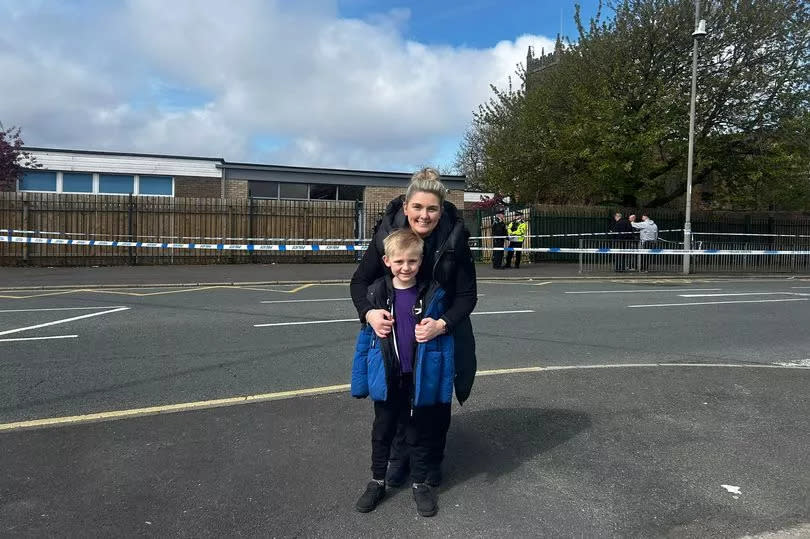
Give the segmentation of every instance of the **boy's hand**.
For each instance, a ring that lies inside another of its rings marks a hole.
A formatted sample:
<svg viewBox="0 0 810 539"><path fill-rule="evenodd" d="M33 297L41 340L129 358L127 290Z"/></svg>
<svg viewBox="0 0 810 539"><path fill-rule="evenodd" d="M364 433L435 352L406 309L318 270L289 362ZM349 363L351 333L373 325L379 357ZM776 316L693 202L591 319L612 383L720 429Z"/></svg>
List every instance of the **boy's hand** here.
<svg viewBox="0 0 810 539"><path fill-rule="evenodd" d="M381 338L386 338L391 333L394 319L391 313L384 309L374 309L366 312L366 321L372 328L377 336Z"/></svg>
<svg viewBox="0 0 810 539"><path fill-rule="evenodd" d="M439 335L445 333L446 327L444 320L436 320L428 317L423 319L415 328L415 336L418 343L428 342Z"/></svg>

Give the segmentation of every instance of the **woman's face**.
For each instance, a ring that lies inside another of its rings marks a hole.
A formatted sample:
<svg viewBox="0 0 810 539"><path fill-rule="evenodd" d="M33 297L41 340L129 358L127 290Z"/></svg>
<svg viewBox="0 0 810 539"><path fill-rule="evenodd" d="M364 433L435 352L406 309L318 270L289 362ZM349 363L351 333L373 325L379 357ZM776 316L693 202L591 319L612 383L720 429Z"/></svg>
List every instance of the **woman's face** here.
<svg viewBox="0 0 810 539"><path fill-rule="evenodd" d="M407 201L404 210L406 216L410 227L413 231L422 237L426 237L435 229L439 222L441 216L442 206L439 199L435 194L426 192L418 191Z"/></svg>

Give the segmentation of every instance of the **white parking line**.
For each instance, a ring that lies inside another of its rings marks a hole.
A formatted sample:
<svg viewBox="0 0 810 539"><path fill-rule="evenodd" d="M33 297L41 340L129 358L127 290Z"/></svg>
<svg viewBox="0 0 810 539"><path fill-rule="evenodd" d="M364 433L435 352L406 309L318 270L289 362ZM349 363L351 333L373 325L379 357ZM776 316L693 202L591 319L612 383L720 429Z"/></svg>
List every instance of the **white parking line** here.
<svg viewBox="0 0 810 539"><path fill-rule="evenodd" d="M290 322L276 323L254 324L254 327L268 327L291 326L301 325L324 324L331 323L354 322L359 322L358 318L351 318L349 319L317 320L313 321ZM485 315L506 314L529 313L534 313L534 310L511 310L507 311L499 311L477 312L473 312L472 315Z"/></svg>
<svg viewBox="0 0 810 539"><path fill-rule="evenodd" d="M56 325L70 322L82 319L94 317L130 309L130 307L121 307L111 310L83 315L54 321L41 324L8 330L0 332L0 336L10 334Z"/></svg>
<svg viewBox="0 0 810 539"><path fill-rule="evenodd" d="M668 289L657 288L655 289L643 289L621 290L610 290L588 291L566 291L565 294L599 294L622 293L635 293L658 292L671 292L694 291L712 291L723 290L720 288L714 288Z"/></svg>
<svg viewBox="0 0 810 539"><path fill-rule="evenodd" d="M353 322L359 322L359 318L352 318L348 319L343 319L327 320L313 321L291 322L277 323L255 324L254 327L267 327L288 326L301 325L324 324L330 323Z"/></svg>
<svg viewBox="0 0 810 539"><path fill-rule="evenodd" d="M77 338L79 335L62 335L60 336L50 336L38 337L20 338L0 339L0 342L9 342L24 341L47 340L62 339L73 338Z"/></svg>
<svg viewBox="0 0 810 539"><path fill-rule="evenodd" d="M323 298L321 299L308 299L286 300L274 300L262 301L259 303L266 304L292 303L309 302L318 302L341 301L351 301L351 298Z"/></svg>
<svg viewBox="0 0 810 539"><path fill-rule="evenodd" d="M0 310L0 313L30 312L51 311L83 310L88 310L111 309L118 308L123 306L105 306L103 307L77 307L55 308L27 309Z"/></svg>
<svg viewBox="0 0 810 539"><path fill-rule="evenodd" d="M511 310L509 311L500 311L478 312L474 312L470 315L485 315L506 314L529 313L534 313L534 310Z"/></svg>
<svg viewBox="0 0 810 539"><path fill-rule="evenodd" d="M658 307L669 307L690 306L707 305L730 304L755 303L785 302L802 301L807 301L807 298L788 298L784 299L775 299L753 300L725 301L703 302L676 303L660 304L632 305L626 306L629 308Z"/></svg>
<svg viewBox="0 0 810 539"><path fill-rule="evenodd" d="M745 292L743 293L728 293L706 294L679 294L680 297L713 297L736 296L743 296L766 295L799 295L791 292Z"/></svg>

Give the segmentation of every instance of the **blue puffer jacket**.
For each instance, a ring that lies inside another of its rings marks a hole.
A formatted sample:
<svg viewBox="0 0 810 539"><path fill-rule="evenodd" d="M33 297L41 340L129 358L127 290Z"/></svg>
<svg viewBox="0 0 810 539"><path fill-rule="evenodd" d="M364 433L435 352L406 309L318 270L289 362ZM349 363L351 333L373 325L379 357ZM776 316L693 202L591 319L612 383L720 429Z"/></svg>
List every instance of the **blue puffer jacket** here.
<svg viewBox="0 0 810 539"><path fill-rule="evenodd" d="M362 398L369 396L375 401L385 401L388 395L387 388L400 374L399 361L392 343L393 336L383 339L378 338L369 324L364 324L357 338L352 370L351 393L353 397ZM413 407L430 406L442 403L450 403L452 399L455 370L454 365L454 340L452 336L444 334L424 343L417 343L414 367L414 382ZM421 316L439 319L446 309L445 300L445 291L435 284L427 290L422 299L427 306ZM377 280L369 289L369 298L376 308L385 308L393 313L392 296L389 276Z"/></svg>

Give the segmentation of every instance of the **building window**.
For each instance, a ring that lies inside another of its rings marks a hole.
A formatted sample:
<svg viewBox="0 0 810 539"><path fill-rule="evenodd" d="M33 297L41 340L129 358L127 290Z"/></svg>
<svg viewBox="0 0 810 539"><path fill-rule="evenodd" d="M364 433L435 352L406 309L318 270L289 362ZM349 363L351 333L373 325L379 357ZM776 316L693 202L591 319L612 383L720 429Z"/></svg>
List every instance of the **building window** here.
<svg viewBox="0 0 810 539"><path fill-rule="evenodd" d="M278 199L278 194L279 186L278 182L249 181L249 196L256 198L269 199Z"/></svg>
<svg viewBox="0 0 810 539"><path fill-rule="evenodd" d="M279 183L279 197L283 199L308 199L308 190L309 186L308 184L292 183Z"/></svg>
<svg viewBox="0 0 810 539"><path fill-rule="evenodd" d="M338 192L338 199L345 201L352 201L363 200L364 186L360 186L340 185Z"/></svg>
<svg viewBox="0 0 810 539"><path fill-rule="evenodd" d="M257 181L249 181L249 193L252 198L263 199L325 200L336 201L334 200L350 201L363 200L364 186L324 184L311 184Z"/></svg>
<svg viewBox="0 0 810 539"><path fill-rule="evenodd" d="M134 176L126 175L121 175L101 174L99 177L99 187L98 192L101 194L135 194L134 183Z"/></svg>
<svg viewBox="0 0 810 539"><path fill-rule="evenodd" d="M93 193L93 175L88 173L63 173L62 187L61 192L68 193Z"/></svg>
<svg viewBox="0 0 810 539"><path fill-rule="evenodd" d="M56 192L57 190L56 172L35 171L37 172L25 172L20 181L20 191L45 191Z"/></svg>
<svg viewBox="0 0 810 539"><path fill-rule="evenodd" d="M338 187L337 185L319 184L310 184L310 199L317 200L336 200Z"/></svg>
<svg viewBox="0 0 810 539"><path fill-rule="evenodd" d="M173 186L172 177L162 176L149 176L141 175L138 179L138 194L143 195L154 195L173 196Z"/></svg>

